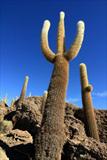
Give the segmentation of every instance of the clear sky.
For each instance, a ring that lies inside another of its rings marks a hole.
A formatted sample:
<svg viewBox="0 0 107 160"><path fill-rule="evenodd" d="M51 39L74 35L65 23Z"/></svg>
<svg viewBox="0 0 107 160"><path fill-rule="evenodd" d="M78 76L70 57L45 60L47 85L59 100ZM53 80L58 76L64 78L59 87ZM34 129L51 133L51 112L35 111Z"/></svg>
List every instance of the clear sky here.
<svg viewBox="0 0 107 160"><path fill-rule="evenodd" d="M76 59L70 62L70 70L69 83L67 93L67 101L69 101L80 106L81 106L81 92L80 85L79 64L83 62L87 65L89 80L94 87L93 94L93 103L96 108L107 109L107 0L0 0L0 11L0 99L7 95L9 104L11 99L16 97L20 95L21 88L25 77L27 75L30 77L28 86L27 95L30 93L35 96L43 95L44 90L47 90L51 75L53 67L53 65L46 60L43 55L41 51L40 42L40 38L43 21L46 19L49 19L51 23L51 27L49 33L49 39L50 45L54 52L56 51L56 46L57 26L59 18L59 12L64 10L66 17L65 16L66 38L66 48L69 48L70 44L72 43L76 33L76 24L79 20L83 20L85 23L85 36L84 40L83 45Z"/></svg>

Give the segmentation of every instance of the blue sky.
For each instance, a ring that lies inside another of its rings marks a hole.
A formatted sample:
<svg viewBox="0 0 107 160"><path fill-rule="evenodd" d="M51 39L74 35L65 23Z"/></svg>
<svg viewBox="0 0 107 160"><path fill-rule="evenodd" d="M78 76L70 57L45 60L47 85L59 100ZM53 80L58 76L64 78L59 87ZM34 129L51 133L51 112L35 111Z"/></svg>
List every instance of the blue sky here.
<svg viewBox="0 0 107 160"><path fill-rule="evenodd" d="M43 94L44 90L47 90L53 67L53 65L46 60L43 55L41 51L40 42L40 36L43 22L45 19L49 19L51 23L51 27L49 33L49 40L51 48L55 53L56 47L57 26L59 18L59 12L64 10L66 17L65 16L66 38L66 48L69 48L70 44L72 43L76 33L76 24L79 20L83 20L85 23L85 35L83 45L76 59L70 62L70 72L69 83L67 93L67 100L77 105L81 106L81 92L80 83L79 68L79 64L83 62L87 65L89 80L94 88L92 96L93 96L93 103L96 109L97 108L107 109L107 0L61 0L23 0L1 0L0 3L0 54L0 99L7 95L9 104L11 99L15 97L20 95L21 88L25 77L27 74L30 77L28 86L27 95L31 92L32 95L38 96Z"/></svg>

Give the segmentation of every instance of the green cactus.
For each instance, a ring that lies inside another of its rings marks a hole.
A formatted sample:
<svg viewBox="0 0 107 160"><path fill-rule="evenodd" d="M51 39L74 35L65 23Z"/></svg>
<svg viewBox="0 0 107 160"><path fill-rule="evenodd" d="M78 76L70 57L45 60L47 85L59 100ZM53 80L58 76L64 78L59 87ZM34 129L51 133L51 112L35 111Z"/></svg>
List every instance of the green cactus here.
<svg viewBox="0 0 107 160"><path fill-rule="evenodd" d="M89 83L88 80L87 69L85 64L83 63L81 63L80 66L80 71L81 85L82 99L83 107L84 115L86 120L88 132L89 136L94 138L99 141L99 137L98 132L97 125L95 117L95 114L92 102L91 92L93 88L92 87Z"/></svg>
<svg viewBox="0 0 107 160"><path fill-rule="evenodd" d="M29 77L27 76L26 75L25 79L22 89L19 99L18 103L22 102L24 100L26 93L28 83Z"/></svg>
<svg viewBox="0 0 107 160"><path fill-rule="evenodd" d="M36 150L35 155L35 159L38 160L60 160L61 158L61 153L65 139L64 124L65 104L66 91L68 82L69 72L69 61L75 58L77 55L81 47L84 35L84 22L80 21L78 22L77 27L77 34L75 40L73 44L67 52L65 50L65 39L64 18L64 12L60 12L60 17L58 29L57 48L57 54L53 53L48 44L48 32L50 27L50 23L47 19L44 23L41 36L41 44L43 53L47 60L53 63L54 63L54 67L53 71L48 90L48 94L45 106L44 111L43 117L40 130L36 136L35 134L35 148Z"/></svg>
<svg viewBox="0 0 107 160"><path fill-rule="evenodd" d="M0 122L0 133L6 133L10 130L12 130L13 126L12 122L7 120L4 120Z"/></svg>

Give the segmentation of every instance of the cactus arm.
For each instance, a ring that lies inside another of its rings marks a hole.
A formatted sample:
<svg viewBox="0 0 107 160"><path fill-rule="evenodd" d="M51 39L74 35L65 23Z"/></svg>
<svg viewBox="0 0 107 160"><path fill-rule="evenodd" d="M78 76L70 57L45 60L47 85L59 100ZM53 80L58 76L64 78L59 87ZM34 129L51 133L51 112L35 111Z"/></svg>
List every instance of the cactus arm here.
<svg viewBox="0 0 107 160"><path fill-rule="evenodd" d="M80 49L81 48L84 37L84 34L85 26L83 21L79 21L77 24L77 34L75 39L73 43L68 51L65 55L66 59L68 60L72 59L71 60L75 58L77 56Z"/></svg>
<svg viewBox="0 0 107 160"><path fill-rule="evenodd" d="M84 63L81 63L80 66L80 73L81 83L81 87L82 91L85 90L85 89L88 85L88 78L86 66Z"/></svg>
<svg viewBox="0 0 107 160"><path fill-rule="evenodd" d="M63 54L63 53L65 49L65 45L64 47L65 43L64 45L65 37L65 33L64 20L65 15L64 12L60 12L60 18L58 28L57 42L57 52L61 54Z"/></svg>
<svg viewBox="0 0 107 160"><path fill-rule="evenodd" d="M50 48L48 42L48 33L50 26L50 22L47 20L45 20L43 26L41 36L41 45L42 51L47 60L53 63L55 58L55 55Z"/></svg>

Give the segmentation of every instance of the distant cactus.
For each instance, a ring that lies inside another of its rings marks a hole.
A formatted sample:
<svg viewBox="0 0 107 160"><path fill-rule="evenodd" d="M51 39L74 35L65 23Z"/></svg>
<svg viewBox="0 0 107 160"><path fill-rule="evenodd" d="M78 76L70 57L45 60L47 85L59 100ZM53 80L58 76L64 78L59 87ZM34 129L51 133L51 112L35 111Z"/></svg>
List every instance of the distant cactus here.
<svg viewBox="0 0 107 160"><path fill-rule="evenodd" d="M22 102L24 100L26 93L28 83L29 77L27 76L26 75L25 79L21 93L19 98L19 102L18 103Z"/></svg>
<svg viewBox="0 0 107 160"><path fill-rule="evenodd" d="M38 134L38 137L36 134L35 139L35 148L36 146L35 159L38 160L60 160L61 158L61 153L65 139L64 125L65 103L66 91L68 82L69 72L69 61L75 58L77 55L81 47L84 35L84 22L80 21L78 22L77 27L77 35L73 44L67 52L65 50L65 38L64 17L64 12L60 12L60 18L58 28L57 49L57 54L53 53L53 51L49 48L48 41L48 32L50 27L50 23L47 19L44 23L41 36L41 44L43 53L47 60L53 63L54 63L54 67L51 79L48 90L48 94L44 110L43 119L42 118L41 128Z"/></svg>
<svg viewBox="0 0 107 160"><path fill-rule="evenodd" d="M8 98L6 97L4 97L2 101L3 102L6 104L7 104Z"/></svg>
<svg viewBox="0 0 107 160"><path fill-rule="evenodd" d="M82 97L83 108L85 119L86 119L87 127L89 131L89 136L95 138L97 140L99 140L98 130L97 128L97 124L96 122L94 110L92 102L91 92L92 90L92 86L88 83L88 79L86 65L82 63L80 65L80 75L81 81Z"/></svg>
<svg viewBox="0 0 107 160"><path fill-rule="evenodd" d="M29 94L29 97L33 96L32 95L31 91Z"/></svg>
<svg viewBox="0 0 107 160"><path fill-rule="evenodd" d="M14 107L15 99L13 98L11 102L10 107Z"/></svg>

